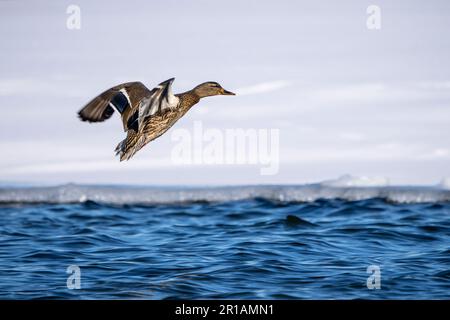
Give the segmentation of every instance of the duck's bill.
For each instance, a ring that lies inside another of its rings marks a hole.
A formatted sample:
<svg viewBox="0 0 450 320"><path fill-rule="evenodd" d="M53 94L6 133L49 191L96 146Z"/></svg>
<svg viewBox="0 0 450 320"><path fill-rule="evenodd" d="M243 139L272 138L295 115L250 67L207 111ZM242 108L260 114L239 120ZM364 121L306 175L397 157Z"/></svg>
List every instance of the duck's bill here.
<svg viewBox="0 0 450 320"><path fill-rule="evenodd" d="M232 91L223 90L222 96L223 95L237 95L235 93L231 92Z"/></svg>

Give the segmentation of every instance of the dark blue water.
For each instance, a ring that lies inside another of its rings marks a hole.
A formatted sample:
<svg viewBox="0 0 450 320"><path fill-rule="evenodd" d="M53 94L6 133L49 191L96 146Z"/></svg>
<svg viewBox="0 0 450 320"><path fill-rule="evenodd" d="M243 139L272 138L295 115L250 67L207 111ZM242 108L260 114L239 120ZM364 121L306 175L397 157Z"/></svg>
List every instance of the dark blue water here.
<svg viewBox="0 0 450 320"><path fill-rule="evenodd" d="M150 197L156 189L132 188L79 188L74 186L64 189L0 189L0 299L34 299L45 298L68 299L163 299L168 298L199 299L284 298L321 299L450 299L450 205L448 192L432 190L341 189L308 189L283 187L264 189L219 189L200 200L207 190L183 191L162 191L157 196L161 203ZM81 269L80 289L67 289L68 265L76 265ZM370 264L380 267L380 289L367 288L367 268ZM294 190L298 197L322 193L322 198L292 201ZM75 202L69 197L82 192L81 201ZM399 202L394 199L412 199L415 195L416 201ZM217 192L222 199L208 200ZM333 198L332 191L341 193L340 198ZM141 199L140 203L132 200L133 194ZM371 197L375 191L384 196ZM118 201L104 201L108 196ZM330 195L324 199L323 192Z"/></svg>

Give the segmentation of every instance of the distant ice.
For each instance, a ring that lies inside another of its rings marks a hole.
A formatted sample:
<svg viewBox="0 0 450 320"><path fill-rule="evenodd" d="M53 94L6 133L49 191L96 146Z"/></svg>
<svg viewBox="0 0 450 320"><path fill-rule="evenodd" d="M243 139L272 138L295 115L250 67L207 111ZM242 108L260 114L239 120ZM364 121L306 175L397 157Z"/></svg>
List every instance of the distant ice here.
<svg viewBox="0 0 450 320"><path fill-rule="evenodd" d="M321 183L321 185L325 186L334 187L374 187L389 186L389 179L384 177L376 177L358 176L360 177L349 175L344 175L334 180L328 180Z"/></svg>
<svg viewBox="0 0 450 320"><path fill-rule="evenodd" d="M427 203L446 202L450 201L450 191L433 187L369 186L334 186L329 186L322 184L269 186L265 185L255 186L211 187L154 187L106 186L88 186L70 184L61 186L49 187L18 187L0 188L0 204L21 203L82 203L88 201L114 205L133 204L176 203L204 201L209 202L224 202L257 199L264 199L270 201L293 202L311 202L323 199L337 199L349 201L358 201L372 199L382 199L394 203Z"/></svg>
<svg viewBox="0 0 450 320"><path fill-rule="evenodd" d="M444 178L443 178L441 182L440 182L438 186L443 189L448 190L450 190L450 177L446 177Z"/></svg>

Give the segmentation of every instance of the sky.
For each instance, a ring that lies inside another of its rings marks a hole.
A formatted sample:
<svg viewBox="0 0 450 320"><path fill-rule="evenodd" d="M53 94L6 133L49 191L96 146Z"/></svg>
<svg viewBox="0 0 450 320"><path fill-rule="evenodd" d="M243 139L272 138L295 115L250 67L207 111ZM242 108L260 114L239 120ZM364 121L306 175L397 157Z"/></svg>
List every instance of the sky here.
<svg viewBox="0 0 450 320"><path fill-rule="evenodd" d="M347 175L390 184L434 185L450 176L450 1L393 1L206 1L16 1L0 0L0 151L0 183L60 184L67 183L173 185L295 184L312 183ZM76 114L89 100L111 86L128 81L141 81L150 88L171 77L176 77L173 87L175 93L188 90L205 81L215 81L238 95L206 98L196 105L165 134L142 149L129 162L120 162L114 155L114 147L125 137L118 114L104 123L90 124L79 121ZM175 138L182 134L202 143L199 150L203 152L213 136L220 158L229 155L227 132L249 130L256 133L258 149L266 134L274 171L263 175L264 160L259 152L256 162L247 161L253 147L246 147L247 158L229 163L210 163L202 156L199 163L176 163L173 153L179 143ZM371 4L380 9L380 29L368 29L367 22L373 12L366 13ZM73 5L80 10L79 29L70 24L74 16ZM200 127L201 135L193 133Z"/></svg>

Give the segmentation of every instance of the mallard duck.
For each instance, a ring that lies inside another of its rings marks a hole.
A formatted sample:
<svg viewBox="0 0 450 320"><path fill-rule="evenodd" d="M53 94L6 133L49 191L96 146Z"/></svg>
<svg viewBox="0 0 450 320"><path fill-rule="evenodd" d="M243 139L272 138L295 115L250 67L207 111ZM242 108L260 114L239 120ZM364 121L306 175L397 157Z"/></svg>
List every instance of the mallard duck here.
<svg viewBox="0 0 450 320"><path fill-rule="evenodd" d="M120 84L109 89L96 97L77 113L82 121L93 122L101 122L110 118L115 110L121 114L124 131L128 134L126 138L118 144L115 150L121 161L128 160L145 145L163 134L193 106L199 102L201 98L217 95L236 95L224 89L216 82L205 82L186 92L177 94L172 94L172 85L174 77L161 83L150 91L142 82L131 82Z"/></svg>

